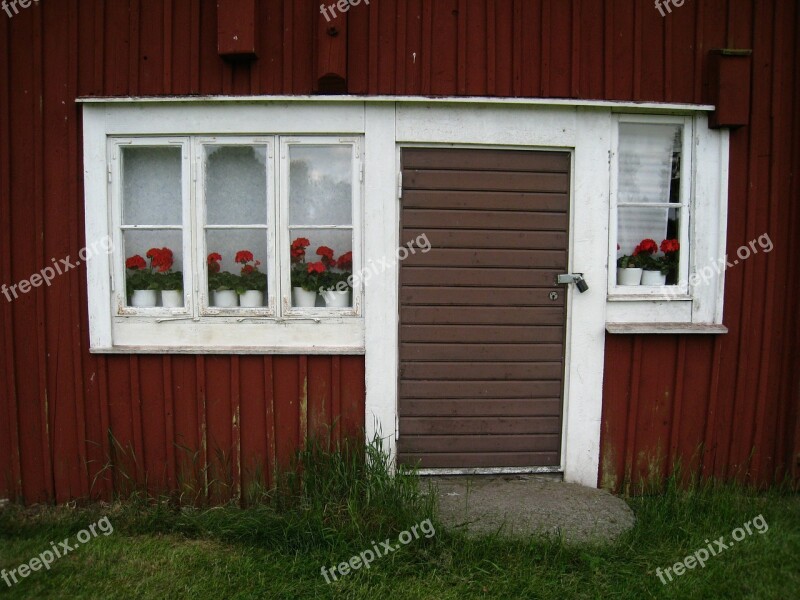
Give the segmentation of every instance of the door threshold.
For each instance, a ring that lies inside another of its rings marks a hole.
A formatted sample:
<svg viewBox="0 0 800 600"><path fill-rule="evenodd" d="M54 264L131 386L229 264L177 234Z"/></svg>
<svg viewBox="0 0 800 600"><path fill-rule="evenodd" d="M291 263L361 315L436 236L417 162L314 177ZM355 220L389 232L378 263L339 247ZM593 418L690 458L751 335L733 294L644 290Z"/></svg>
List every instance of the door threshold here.
<svg viewBox="0 0 800 600"><path fill-rule="evenodd" d="M415 472L421 476L471 475L493 475L516 474L563 474L563 469L560 467L493 467L471 468L429 468L419 469Z"/></svg>

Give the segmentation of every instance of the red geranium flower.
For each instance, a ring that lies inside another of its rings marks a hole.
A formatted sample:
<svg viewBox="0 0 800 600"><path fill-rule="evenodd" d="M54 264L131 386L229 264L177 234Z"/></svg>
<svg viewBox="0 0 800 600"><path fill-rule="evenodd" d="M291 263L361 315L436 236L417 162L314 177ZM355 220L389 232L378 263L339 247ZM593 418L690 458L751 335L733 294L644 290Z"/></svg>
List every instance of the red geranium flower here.
<svg viewBox="0 0 800 600"><path fill-rule="evenodd" d="M174 263L174 255L171 249L166 247L159 249L152 262L153 267L157 268L162 273L170 271Z"/></svg>
<svg viewBox="0 0 800 600"><path fill-rule="evenodd" d="M145 269L147 266L146 262L143 257L139 255L135 255L126 259L126 268L134 270L138 270Z"/></svg>
<svg viewBox="0 0 800 600"><path fill-rule="evenodd" d="M146 256L151 260L151 267L156 269L160 272L165 272L170 270L173 264L173 254L171 250L165 247L166 248L152 248L147 251Z"/></svg>
<svg viewBox="0 0 800 600"><path fill-rule="evenodd" d="M310 241L306 238L299 237L294 240L291 245L291 258L293 263L299 262L305 259L305 249L310 245Z"/></svg>
<svg viewBox="0 0 800 600"><path fill-rule="evenodd" d="M211 273L219 273L221 268L220 262L222 261L222 256L217 253L212 253L207 256L208 271Z"/></svg>
<svg viewBox="0 0 800 600"><path fill-rule="evenodd" d="M236 253L235 258L235 263L245 264L254 260L252 252L245 250L241 250Z"/></svg>
<svg viewBox="0 0 800 600"><path fill-rule="evenodd" d="M251 265L245 265L241 270L241 275L246 275L251 273L256 269Z"/></svg>
<svg viewBox="0 0 800 600"><path fill-rule="evenodd" d="M311 262L313 263L308 263L307 268L308 273L324 273L326 270L326 266L321 262Z"/></svg>
<svg viewBox="0 0 800 600"><path fill-rule="evenodd" d="M658 251L658 246L654 240L648 238L641 241L641 242L635 249L633 255L636 256L642 253L652 254Z"/></svg>
<svg viewBox="0 0 800 600"><path fill-rule="evenodd" d="M662 241L660 247L661 251L666 254L679 251L680 247L679 241L676 239L666 239Z"/></svg>
<svg viewBox="0 0 800 600"><path fill-rule="evenodd" d="M316 254L320 256L323 263L327 268L335 264L334 255L334 251L330 248L326 246L321 246L317 249Z"/></svg>
<svg viewBox="0 0 800 600"><path fill-rule="evenodd" d="M352 252L348 252L340 256L336 264L337 268L344 270L352 268L353 259L352 258Z"/></svg>

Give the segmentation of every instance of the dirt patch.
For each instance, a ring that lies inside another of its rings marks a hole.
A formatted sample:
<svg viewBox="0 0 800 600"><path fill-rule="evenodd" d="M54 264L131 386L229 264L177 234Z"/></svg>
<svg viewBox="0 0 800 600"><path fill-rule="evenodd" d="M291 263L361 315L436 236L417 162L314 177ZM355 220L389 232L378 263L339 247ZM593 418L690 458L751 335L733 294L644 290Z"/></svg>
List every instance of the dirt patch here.
<svg viewBox="0 0 800 600"><path fill-rule="evenodd" d="M571 543L612 541L633 526L635 518L632 510L624 501L606 491L537 476L470 476L425 478L436 488L440 503L440 518L445 526L477 535L498 533L514 537L526 537L530 535L557 535Z"/></svg>

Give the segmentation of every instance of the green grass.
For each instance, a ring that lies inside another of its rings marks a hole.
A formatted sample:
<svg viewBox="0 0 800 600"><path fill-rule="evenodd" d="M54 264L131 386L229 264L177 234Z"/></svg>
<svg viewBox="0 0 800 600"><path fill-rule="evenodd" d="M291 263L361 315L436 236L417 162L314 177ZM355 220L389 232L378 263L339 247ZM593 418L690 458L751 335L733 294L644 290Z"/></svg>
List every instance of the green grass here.
<svg viewBox="0 0 800 600"><path fill-rule="evenodd" d="M800 499L786 490L761 493L739 487L709 483L682 490L671 480L662 494L628 499L637 516L637 526L613 544L569 546L558 539L537 537L517 542L493 536L473 540L443 530L434 519L437 534L429 540L423 537L328 586L321 575L321 567L341 563L386 538L390 538L435 514L434 497L422 491L414 474L403 471L393 479L376 443L370 446L368 460L363 460L363 452L345 448L331 453L313 442L300 458L301 475L283 477L278 490L249 489L247 496L249 507L193 508L135 498L109 505L29 509L12 506L0 510L0 568L12 569L50 547L50 542L69 538L107 514L115 530L110 536L101 535L54 563L50 571L35 572L10 590L0 579L0 598L356 598L441 599L482 598L796 598L800 589ZM664 586L654 574L657 566L663 569L722 535L729 539L733 529L761 514L770 527L766 534L755 533L707 562L705 569L694 569Z"/></svg>

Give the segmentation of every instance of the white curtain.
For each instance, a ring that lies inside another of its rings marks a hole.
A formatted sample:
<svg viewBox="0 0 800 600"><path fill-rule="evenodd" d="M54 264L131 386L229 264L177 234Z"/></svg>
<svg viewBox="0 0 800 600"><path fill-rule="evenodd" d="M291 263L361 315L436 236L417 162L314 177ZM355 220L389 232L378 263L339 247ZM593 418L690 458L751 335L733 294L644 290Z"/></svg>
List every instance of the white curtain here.
<svg viewBox="0 0 800 600"><path fill-rule="evenodd" d="M655 124L621 123L619 131L618 164L618 234L619 254L631 254L641 239L652 238L658 243L666 237L668 214L671 209L667 207L625 207L626 203L668 203L670 194L671 169L673 148L679 126Z"/></svg>

